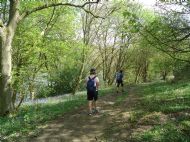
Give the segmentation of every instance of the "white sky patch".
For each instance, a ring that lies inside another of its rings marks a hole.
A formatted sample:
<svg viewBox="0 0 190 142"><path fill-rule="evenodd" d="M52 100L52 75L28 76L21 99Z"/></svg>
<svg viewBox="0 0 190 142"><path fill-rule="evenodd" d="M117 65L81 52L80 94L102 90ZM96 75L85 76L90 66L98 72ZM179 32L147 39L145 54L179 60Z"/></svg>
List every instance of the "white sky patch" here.
<svg viewBox="0 0 190 142"><path fill-rule="evenodd" d="M182 5L174 4L176 3L171 4L173 3L167 4L160 4L162 3L157 1L159 0L133 0L139 3L145 7L146 8L152 9L156 8L157 9L158 8L159 10L162 6L162 5L166 7L165 8L168 10L171 10L178 11L178 12L182 10L184 7ZM157 6L156 7L156 3L160 5L160 8ZM184 1L183 3L185 3Z"/></svg>
<svg viewBox="0 0 190 142"><path fill-rule="evenodd" d="M146 8L154 9L153 8L156 3L156 0L134 0L137 2L141 4Z"/></svg>
<svg viewBox="0 0 190 142"><path fill-rule="evenodd" d="M183 11L186 9L188 11L189 11L189 7L188 9L186 8L182 5L181 5L174 3L162 3L157 0L134 0L134 1L139 3L140 4L145 8L150 9L157 12L164 14L164 13L168 13L170 11L182 12ZM186 14L182 14L182 17L190 22L190 14L188 13ZM186 5L186 2L183 2L184 5Z"/></svg>

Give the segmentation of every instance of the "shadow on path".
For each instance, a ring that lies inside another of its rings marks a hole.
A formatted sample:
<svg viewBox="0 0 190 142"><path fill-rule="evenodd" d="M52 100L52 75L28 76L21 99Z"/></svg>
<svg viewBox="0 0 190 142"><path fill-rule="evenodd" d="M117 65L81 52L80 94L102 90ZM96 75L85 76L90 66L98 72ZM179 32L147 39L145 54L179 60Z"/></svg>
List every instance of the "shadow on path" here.
<svg viewBox="0 0 190 142"><path fill-rule="evenodd" d="M126 141L130 137L131 131L131 126L128 122L130 115L130 111L133 106L136 102L136 98L134 98L134 91L131 87L128 91L128 97L123 100L122 103L116 104L116 98L120 95L113 94L109 94L104 97L99 99L98 105L100 110L98 114L90 116L87 115L87 106L83 106L78 109L73 111L66 114L62 117L49 123L47 127L42 130L37 137L32 136L26 141L33 142L92 142L108 140L109 141Z"/></svg>

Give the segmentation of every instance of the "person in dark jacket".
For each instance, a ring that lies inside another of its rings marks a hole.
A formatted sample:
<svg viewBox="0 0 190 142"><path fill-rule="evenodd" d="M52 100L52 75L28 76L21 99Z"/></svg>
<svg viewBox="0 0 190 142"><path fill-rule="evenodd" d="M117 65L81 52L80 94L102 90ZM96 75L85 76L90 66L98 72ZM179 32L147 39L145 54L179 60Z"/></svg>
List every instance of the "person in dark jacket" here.
<svg viewBox="0 0 190 142"><path fill-rule="evenodd" d="M116 79L117 91L118 94L119 90L120 85L122 89L122 93L124 91L123 88L123 71L121 69L120 71L116 73Z"/></svg>

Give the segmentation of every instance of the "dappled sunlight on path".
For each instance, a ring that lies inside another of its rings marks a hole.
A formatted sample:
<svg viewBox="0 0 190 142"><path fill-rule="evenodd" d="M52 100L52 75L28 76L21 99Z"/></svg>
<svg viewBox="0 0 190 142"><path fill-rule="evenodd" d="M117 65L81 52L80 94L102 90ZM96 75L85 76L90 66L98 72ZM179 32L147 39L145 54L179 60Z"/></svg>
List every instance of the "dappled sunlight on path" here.
<svg viewBox="0 0 190 142"><path fill-rule="evenodd" d="M33 141L38 142L85 142L102 141L105 139L112 141L118 140L120 141L128 139L131 133L131 126L128 122L130 115L130 110L131 106L129 105L134 105L132 98L133 94L130 89L128 97L123 100L122 104L117 104L116 99L119 95L111 94L99 99L98 105L99 113L95 115L89 116L87 114L87 106L83 106L72 112L66 114L62 117L49 123L38 135L37 137L32 136L27 140L33 142ZM109 137L111 133L112 137Z"/></svg>

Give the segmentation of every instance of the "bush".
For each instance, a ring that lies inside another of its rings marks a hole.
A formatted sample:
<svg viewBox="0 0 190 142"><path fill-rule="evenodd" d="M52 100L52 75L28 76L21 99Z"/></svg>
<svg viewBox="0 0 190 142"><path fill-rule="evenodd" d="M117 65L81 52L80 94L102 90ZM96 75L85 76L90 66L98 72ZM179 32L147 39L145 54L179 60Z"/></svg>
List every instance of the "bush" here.
<svg viewBox="0 0 190 142"><path fill-rule="evenodd" d="M176 65L174 72L174 77L175 75L174 81L178 81L182 80L185 81L186 79L186 81L190 80L190 73L189 75L190 69L190 64L184 63L185 64Z"/></svg>
<svg viewBox="0 0 190 142"><path fill-rule="evenodd" d="M45 98L50 96L54 96L55 92L55 90L49 86L40 86L39 90L38 90L36 98Z"/></svg>

